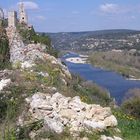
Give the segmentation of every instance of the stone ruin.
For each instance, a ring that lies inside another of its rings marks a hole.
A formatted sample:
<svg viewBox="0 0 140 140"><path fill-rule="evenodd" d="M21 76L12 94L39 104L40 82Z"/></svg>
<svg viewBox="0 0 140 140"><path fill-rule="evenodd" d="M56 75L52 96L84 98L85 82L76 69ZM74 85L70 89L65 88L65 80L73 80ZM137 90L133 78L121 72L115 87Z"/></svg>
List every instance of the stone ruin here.
<svg viewBox="0 0 140 140"><path fill-rule="evenodd" d="M28 19L27 14L24 7L24 3L21 2L19 5L19 21L22 25L22 23L28 25Z"/></svg>
<svg viewBox="0 0 140 140"><path fill-rule="evenodd" d="M17 23L17 12L15 11L9 11L8 14L8 27L16 27Z"/></svg>
<svg viewBox="0 0 140 140"><path fill-rule="evenodd" d="M19 22L19 23L24 24L28 26L28 21L27 14L25 10L24 3L20 2L19 5L19 20L17 18L17 12L15 11L9 11L8 14L8 27L16 27L17 25L18 20Z"/></svg>

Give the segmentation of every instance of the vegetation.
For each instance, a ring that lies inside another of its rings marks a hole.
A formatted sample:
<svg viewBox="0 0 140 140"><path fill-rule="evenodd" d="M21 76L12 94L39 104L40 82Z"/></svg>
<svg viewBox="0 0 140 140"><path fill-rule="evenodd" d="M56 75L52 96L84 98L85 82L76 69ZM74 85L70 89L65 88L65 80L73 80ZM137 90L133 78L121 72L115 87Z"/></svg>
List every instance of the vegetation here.
<svg viewBox="0 0 140 140"><path fill-rule="evenodd" d="M9 46L8 39L7 38L5 29L1 27L0 30L0 69L2 69L10 67L10 65L9 58L10 60L9 55L10 55L9 52Z"/></svg>
<svg viewBox="0 0 140 140"><path fill-rule="evenodd" d="M114 114L116 117L118 121L118 128L120 129L121 133L122 136L124 140L139 140L140 138L140 133L139 135L140 129L140 120L135 118L135 117L132 116L128 114L128 115L123 112L123 111L119 109L115 109L117 110L114 110Z"/></svg>
<svg viewBox="0 0 140 140"><path fill-rule="evenodd" d="M22 127L17 127L16 122L19 115L27 109L25 105L25 98L30 96L38 91L43 92L47 92L49 86L53 87L54 86L63 94L66 96L80 96L81 100L89 104L93 103L100 104L103 106L112 106L112 100L106 90L93 83L85 81L78 76L73 75L71 80L67 77L63 76L63 71L59 65L53 65L48 59L47 61L37 60L36 62L36 66L34 66L33 71L29 71L25 70L20 71L21 64L17 62L17 69L9 76L12 81L12 84L1 92L0 93L0 139L9 140L30 140L29 135L31 131L40 129L44 125L42 120L31 123ZM140 118L140 110L139 112L140 105L140 101L139 90L135 89L134 91L130 91L128 96L122 105L122 110L118 109L114 110L114 115L117 117L121 133L114 129L108 128L106 131L102 132L87 133L86 131L80 132L80 138L87 137L91 140L95 139L96 140L100 138L100 135L112 136L114 135L118 136L122 135L125 140L139 140L140 138L139 131L140 133L140 121L136 118ZM117 66L121 65L122 69L121 72L126 75L131 74L136 76L139 75L139 59L138 54L126 54L128 53L119 55L119 59L120 57L125 55L126 60L122 62L123 58L119 60L115 54L110 56L107 54L101 55L101 57L95 55L98 59L91 59L94 63L99 64L98 62L102 60L104 65L108 61L112 62L106 66L110 66L113 70L112 65L114 61ZM19 26L19 31L21 34L25 43L33 43L31 42L46 44L46 49L50 54L57 55L51 46L50 38L43 34L37 35L34 31L32 27L30 30L24 27L26 26ZM4 69L10 66L9 61L9 50L8 41L4 29L1 29L0 48L0 69ZM67 129L63 133L59 135L53 132L48 131L40 132L38 136L36 136L36 140L43 138L48 138L51 140L63 140L67 139L72 140L72 137ZM39 72L44 72L47 76L42 76ZM128 69L124 69L122 65L126 64ZM26 118L28 121L29 116L25 113ZM134 73L131 73L131 68ZM137 73L134 71L136 69Z"/></svg>
<svg viewBox="0 0 140 140"><path fill-rule="evenodd" d="M140 37L139 34L140 33L139 31L131 30L100 30L102 31L97 31L81 32L77 32L59 33L48 33L49 36L51 36L52 42L55 47L56 48L61 51L71 51L83 53L91 53L94 51L106 51L114 49L129 50L133 49L140 50L140 42L138 41Z"/></svg>
<svg viewBox="0 0 140 140"><path fill-rule="evenodd" d="M71 91L69 92L76 93L74 94L80 96L82 101L87 103L89 104L93 104L93 103L97 104L101 104L102 106L106 106L111 104L112 100L110 97L110 96L106 90L91 82L85 81L78 76L74 75L73 74L73 79L69 83L68 89Z"/></svg>
<svg viewBox="0 0 140 140"><path fill-rule="evenodd" d="M56 57L58 57L58 54L56 50L52 47L51 43L51 39L49 38L50 37L44 34L37 34L34 29L33 27L27 27L27 25L22 24L18 24L18 27L17 28L19 32L22 37L22 41L23 40L25 44L34 43L40 43L46 46L46 52Z"/></svg>
<svg viewBox="0 0 140 140"><path fill-rule="evenodd" d="M122 108L125 113L129 114L134 117L136 118L140 118L140 89L132 89L134 90L130 90L127 95L122 105Z"/></svg>
<svg viewBox="0 0 140 140"><path fill-rule="evenodd" d="M139 80L140 76L140 56L135 55L135 53L127 51L119 52L108 51L106 52L95 52L90 56L89 60L93 65L98 67L102 67L108 70L112 70L118 72L124 76L128 78L138 78Z"/></svg>

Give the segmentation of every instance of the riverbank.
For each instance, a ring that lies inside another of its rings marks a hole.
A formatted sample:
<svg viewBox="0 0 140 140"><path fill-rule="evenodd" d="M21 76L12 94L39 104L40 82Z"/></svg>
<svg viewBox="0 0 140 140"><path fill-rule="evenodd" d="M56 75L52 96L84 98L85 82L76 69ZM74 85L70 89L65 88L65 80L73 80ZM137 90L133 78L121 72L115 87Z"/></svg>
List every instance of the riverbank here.
<svg viewBox="0 0 140 140"><path fill-rule="evenodd" d="M77 64L85 64L87 60L87 58L75 57L70 57L72 58L67 58L66 61Z"/></svg>
<svg viewBox="0 0 140 140"><path fill-rule="evenodd" d="M139 66L140 68L140 62L138 61L140 57L140 56L134 56L134 54L129 54L129 52L115 52L110 51L106 52L94 52L91 56L90 54L89 61L93 66L103 68L107 70L115 71L116 72L120 74L124 77L129 80L140 80L140 71Z"/></svg>

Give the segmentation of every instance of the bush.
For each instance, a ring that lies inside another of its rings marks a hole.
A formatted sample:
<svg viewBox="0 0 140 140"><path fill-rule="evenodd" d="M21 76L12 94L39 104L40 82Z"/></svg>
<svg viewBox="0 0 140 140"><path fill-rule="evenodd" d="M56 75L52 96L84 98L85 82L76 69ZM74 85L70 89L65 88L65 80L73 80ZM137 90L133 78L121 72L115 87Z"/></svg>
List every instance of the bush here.
<svg viewBox="0 0 140 140"><path fill-rule="evenodd" d="M36 33L33 27L30 28L30 30L27 26L27 25L22 24L18 24L18 27L17 27L20 34L24 43L27 44L34 42L35 43L40 43L45 45L46 47L46 52L53 56L58 57L58 53L51 45L51 40L45 33L41 34L36 34Z"/></svg>
<svg viewBox="0 0 140 140"><path fill-rule="evenodd" d="M112 100L110 97L110 96L106 90L104 89L103 89L97 85L92 82L88 81L87 82L79 77L80 76L73 75L73 79L69 81L68 86L70 90L71 93L75 93L74 96L80 96L80 97L82 101L87 103L90 104L101 104L102 106L106 106L110 104Z"/></svg>
<svg viewBox="0 0 140 140"><path fill-rule="evenodd" d="M118 121L118 127L121 131L121 134L124 140L139 140L140 138L140 133L139 135L140 129L140 120L136 119L128 114L128 115L123 112L123 111L119 109L115 109L114 111L113 109L113 113L116 117Z"/></svg>
<svg viewBox="0 0 140 140"><path fill-rule="evenodd" d="M10 52L9 47L9 43L7 38L5 29L1 28L0 29L0 69L4 69L10 66L10 62L9 61L10 57L10 53L8 52Z"/></svg>
<svg viewBox="0 0 140 140"><path fill-rule="evenodd" d="M127 94L123 103L122 104L122 108L126 113L131 115L137 118L140 118L140 89L132 89L134 90L130 90Z"/></svg>

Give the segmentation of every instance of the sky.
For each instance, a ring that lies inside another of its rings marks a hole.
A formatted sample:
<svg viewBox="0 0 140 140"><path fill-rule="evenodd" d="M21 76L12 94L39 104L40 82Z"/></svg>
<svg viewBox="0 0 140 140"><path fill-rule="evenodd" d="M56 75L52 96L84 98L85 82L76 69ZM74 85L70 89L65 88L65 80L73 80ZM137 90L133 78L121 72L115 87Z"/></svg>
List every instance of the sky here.
<svg viewBox="0 0 140 140"><path fill-rule="evenodd" d="M24 3L28 14L29 23L34 26L34 27L36 31L45 32L67 32L88 31L100 30L109 29L131 29L140 30L140 0L27 0L25 1L23 0ZM5 16L7 16L7 11L12 10L17 10L19 0L0 0L0 7L3 8L4 12L5 12Z"/></svg>

